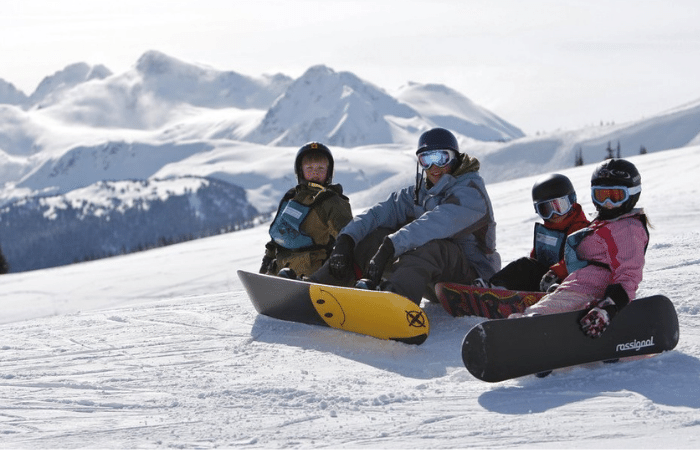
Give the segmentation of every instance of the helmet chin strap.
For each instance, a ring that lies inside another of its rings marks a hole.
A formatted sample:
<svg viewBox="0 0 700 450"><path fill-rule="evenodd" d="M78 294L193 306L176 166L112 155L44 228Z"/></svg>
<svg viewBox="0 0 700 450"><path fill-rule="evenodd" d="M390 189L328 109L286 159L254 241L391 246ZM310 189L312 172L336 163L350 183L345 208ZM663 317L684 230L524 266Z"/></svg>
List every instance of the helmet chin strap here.
<svg viewBox="0 0 700 450"><path fill-rule="evenodd" d="M315 182L309 181L307 181L308 186L318 188L324 190L325 190L325 186L321 184Z"/></svg>
<svg viewBox="0 0 700 450"><path fill-rule="evenodd" d="M416 180L414 192L414 201L416 205L419 205L418 195L420 187L422 183L424 175L424 171L422 170L420 165L418 161L417 160L416 173Z"/></svg>

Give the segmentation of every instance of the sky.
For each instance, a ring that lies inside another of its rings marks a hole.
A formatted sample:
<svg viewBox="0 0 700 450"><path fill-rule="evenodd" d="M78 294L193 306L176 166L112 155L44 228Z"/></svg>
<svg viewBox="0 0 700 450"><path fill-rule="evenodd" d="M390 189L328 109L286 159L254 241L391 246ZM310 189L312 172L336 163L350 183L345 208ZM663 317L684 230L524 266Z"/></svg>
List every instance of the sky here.
<svg viewBox="0 0 700 450"><path fill-rule="evenodd" d="M4 4L0 22L0 77L30 95L42 79L73 63L103 64L116 74L130 69L144 52L155 49L181 60L252 76L280 72L296 78L312 65L324 64L337 71L348 71L391 92L409 82L446 84L530 134L636 120L700 99L700 26L700 3L695 0L608 0L604 1L536 0L525 2L514 0L448 0L426 1L404 0L267 0L249 1L199 0L124 0L119 2L67 0L27 0Z"/></svg>

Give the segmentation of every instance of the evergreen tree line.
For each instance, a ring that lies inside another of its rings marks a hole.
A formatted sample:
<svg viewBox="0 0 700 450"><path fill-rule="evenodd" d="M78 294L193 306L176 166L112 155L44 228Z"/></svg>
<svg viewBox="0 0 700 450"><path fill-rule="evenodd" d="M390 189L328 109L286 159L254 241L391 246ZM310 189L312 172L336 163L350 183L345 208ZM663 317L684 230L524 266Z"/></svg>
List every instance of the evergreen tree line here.
<svg viewBox="0 0 700 450"><path fill-rule="evenodd" d="M607 145L605 151L605 155L604 159L621 158L621 145L619 141L614 149L610 140ZM576 149L575 156L575 166L581 166L585 165L583 155L583 150L580 146ZM639 154L646 154L647 150L644 145L640 146Z"/></svg>

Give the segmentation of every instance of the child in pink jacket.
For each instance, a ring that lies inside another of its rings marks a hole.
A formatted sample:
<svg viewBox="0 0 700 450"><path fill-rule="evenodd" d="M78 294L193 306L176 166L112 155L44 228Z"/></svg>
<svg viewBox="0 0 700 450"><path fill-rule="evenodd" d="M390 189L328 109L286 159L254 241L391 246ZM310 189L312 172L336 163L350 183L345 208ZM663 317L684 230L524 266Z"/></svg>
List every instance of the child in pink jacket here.
<svg viewBox="0 0 700 450"><path fill-rule="evenodd" d="M586 311L580 323L584 333L591 337L598 337L605 330L616 313L634 299L642 276L649 236L646 217L642 209L634 209L641 192L641 176L633 164L623 159L609 159L598 165L591 178L591 193L598 215L589 226L569 235L567 239L564 257L569 274L554 292L550 293L518 315L549 314L578 310Z"/></svg>

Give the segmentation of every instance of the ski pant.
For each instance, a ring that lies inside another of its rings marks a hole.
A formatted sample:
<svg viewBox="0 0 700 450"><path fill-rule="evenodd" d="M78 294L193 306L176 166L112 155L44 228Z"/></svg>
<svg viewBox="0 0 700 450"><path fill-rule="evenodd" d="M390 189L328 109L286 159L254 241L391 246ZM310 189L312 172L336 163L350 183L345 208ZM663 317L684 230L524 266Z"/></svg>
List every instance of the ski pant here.
<svg viewBox="0 0 700 450"><path fill-rule="evenodd" d="M395 292L419 304L424 297L434 302L438 301L435 294L434 287L437 282L454 282L464 284L471 284L474 279L478 277L478 273L470 263L461 248L453 241L446 239L437 239L402 254L397 257L385 270L383 280L380 285L380 289ZM356 245L354 252L354 263L362 274L366 273L367 265L378 249L385 237L395 231L387 228L378 228L371 233ZM331 275L327 262L319 270L309 277L310 281L326 284L348 286L354 286L355 276L351 276L344 280L340 280Z"/></svg>
<svg viewBox="0 0 700 450"><path fill-rule="evenodd" d="M298 277L308 276L318 269L328 257L328 252L324 249L320 249L308 251L294 251L281 248L276 249L276 257L272 266L267 273L273 275L277 275L280 270L284 268L291 268Z"/></svg>
<svg viewBox="0 0 700 450"><path fill-rule="evenodd" d="M546 265L530 257L523 257L512 262L507 265L488 280L492 286L499 286L510 290L531 291L540 291L540 281L544 275L550 269Z"/></svg>
<svg viewBox="0 0 700 450"><path fill-rule="evenodd" d="M596 298L592 295L565 289L558 289L553 292L546 295L538 302L525 309L524 314L528 314L535 313L543 315L574 311L583 309L586 304Z"/></svg>

